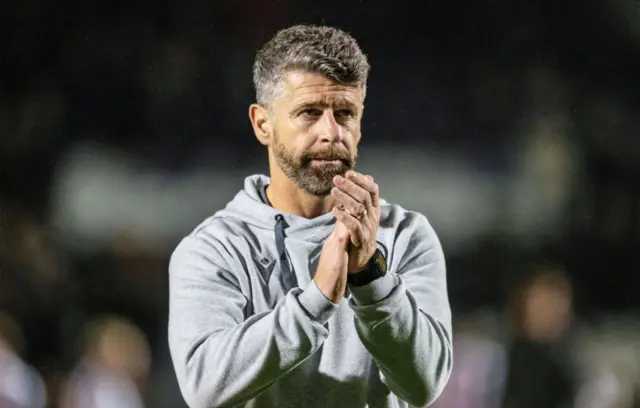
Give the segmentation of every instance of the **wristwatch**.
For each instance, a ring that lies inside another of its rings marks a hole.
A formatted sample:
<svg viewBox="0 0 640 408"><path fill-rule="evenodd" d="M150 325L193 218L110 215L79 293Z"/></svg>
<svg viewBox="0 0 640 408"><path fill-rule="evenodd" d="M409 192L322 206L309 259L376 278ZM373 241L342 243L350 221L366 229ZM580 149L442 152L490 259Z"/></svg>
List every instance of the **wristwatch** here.
<svg viewBox="0 0 640 408"><path fill-rule="evenodd" d="M378 249L376 249L375 253L365 267L365 269L358 273L348 275L347 280L348 285L355 287L364 286L379 278L383 277L387 272L387 263L383 253Z"/></svg>

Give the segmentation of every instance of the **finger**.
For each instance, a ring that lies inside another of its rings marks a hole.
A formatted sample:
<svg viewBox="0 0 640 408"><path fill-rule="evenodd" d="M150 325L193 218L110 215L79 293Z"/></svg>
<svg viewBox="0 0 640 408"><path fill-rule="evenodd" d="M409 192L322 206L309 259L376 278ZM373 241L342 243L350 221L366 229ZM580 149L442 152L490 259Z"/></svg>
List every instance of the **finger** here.
<svg viewBox="0 0 640 408"><path fill-rule="evenodd" d="M349 214L344 210L337 207L334 207L333 211L332 211L338 222L344 225L348 231L351 243L354 247L359 248L363 245L362 234L362 227L359 221Z"/></svg>
<svg viewBox="0 0 640 408"><path fill-rule="evenodd" d="M356 184L363 188L371 194L377 193L377 184L373 181L373 177L369 175L364 175L352 170L346 171L345 178L346 178L352 181Z"/></svg>
<svg viewBox="0 0 640 408"><path fill-rule="evenodd" d="M334 207L332 211L337 220L345 225L349 231L351 242L356 248L360 248L362 245L362 238L363 234L362 225L359 220L349 214L344 210L338 207Z"/></svg>
<svg viewBox="0 0 640 408"><path fill-rule="evenodd" d="M370 193L371 197L372 206L376 208L380 206L379 197L379 189L378 185L374 182L374 178L370 175L364 175L360 173L350 170L345 175L347 179L351 180L366 190Z"/></svg>
<svg viewBox="0 0 640 408"><path fill-rule="evenodd" d="M366 209L364 205L358 202L352 197L336 187L331 190L331 194L334 198L336 202L336 206L338 206L346 210L357 218L361 218L364 216Z"/></svg>
<svg viewBox="0 0 640 408"><path fill-rule="evenodd" d="M341 176L336 176L334 179L334 183L338 189L347 194L360 203L363 204L368 211L372 210L372 198L369 192L352 181Z"/></svg>

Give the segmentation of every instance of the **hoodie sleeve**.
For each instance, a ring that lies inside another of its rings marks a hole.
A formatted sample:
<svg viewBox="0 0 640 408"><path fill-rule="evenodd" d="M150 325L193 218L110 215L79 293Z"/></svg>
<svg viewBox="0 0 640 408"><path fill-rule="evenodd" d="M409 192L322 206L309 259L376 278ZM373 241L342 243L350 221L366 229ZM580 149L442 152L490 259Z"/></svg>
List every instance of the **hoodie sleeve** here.
<svg viewBox="0 0 640 408"><path fill-rule="evenodd" d="M324 325L335 312L338 307L325 298L314 283L304 290L294 289L278 302L273 311L252 315L245 320L244 311L249 302L240 289L237 277L228 267L220 251L213 245L197 237L188 237L181 242L172 255L169 268L170 283L169 344L174 366L183 396L191 408L233 407L246 402L255 397L318 350L329 334Z"/></svg>
<svg viewBox="0 0 640 408"><path fill-rule="evenodd" d="M439 396L447 382L452 368L451 313L447 293L445 261L442 249L436 234L424 216L410 212L400 225L393 251L398 265L384 277L364 286L351 288L352 297L349 303L355 314L355 326L361 341L377 362L387 385L393 393L414 406L427 406Z"/></svg>

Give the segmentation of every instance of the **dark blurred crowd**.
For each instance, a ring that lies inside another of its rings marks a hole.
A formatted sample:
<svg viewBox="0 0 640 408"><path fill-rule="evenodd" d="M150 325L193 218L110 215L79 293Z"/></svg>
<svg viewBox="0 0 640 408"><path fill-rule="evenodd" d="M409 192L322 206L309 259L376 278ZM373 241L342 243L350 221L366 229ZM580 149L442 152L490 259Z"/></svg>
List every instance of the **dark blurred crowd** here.
<svg viewBox="0 0 640 408"><path fill-rule="evenodd" d="M640 233L640 13L635 2L511 2L504 0L475 0L461 5L443 2L381 2L205 1L92 2L27 0L3 6L0 15L0 307L0 408L183 407L166 348L167 299L167 263L171 252L127 231L111 231L111 239L89 250L65 236L52 219L53 176L66 165L66 154L79 144L91 144L139 161L142 170L170 177L203 167L216 174L247 171L245 164L265 155L260 145L253 140L246 112L253 99L251 68L255 50L280 28L302 22L335 25L353 33L373 64L363 127L363 145L453 153L497 180L512 171L513 157L526 142L526 129L537 127L545 158L557 154L559 137L569 142L574 183L556 194L568 196L552 233L528 245L512 240L501 217L461 252L447 252L450 296L455 316L455 369L449 385L435 406L439 408L640 408L640 331L638 326ZM558 198L542 194L520 197L522 208L541 207ZM544 177L544 162L531 179ZM436 229L443 220L430 218Z"/></svg>

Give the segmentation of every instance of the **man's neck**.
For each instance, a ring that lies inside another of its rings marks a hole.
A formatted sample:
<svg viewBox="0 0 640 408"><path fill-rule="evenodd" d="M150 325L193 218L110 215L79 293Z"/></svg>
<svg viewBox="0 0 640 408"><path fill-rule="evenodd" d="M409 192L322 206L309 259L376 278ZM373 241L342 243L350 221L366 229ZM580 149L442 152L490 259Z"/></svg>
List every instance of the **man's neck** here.
<svg viewBox="0 0 640 408"><path fill-rule="evenodd" d="M309 219L317 217L331 211L333 206L333 199L331 195L325 196L318 196L312 195L298 188L295 183L286 177L272 177L270 185L266 188L266 195L272 207L280 211L304 217Z"/></svg>

